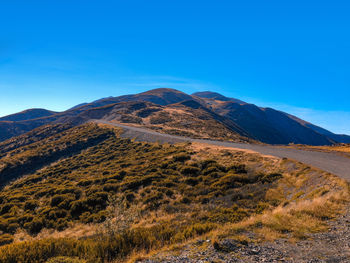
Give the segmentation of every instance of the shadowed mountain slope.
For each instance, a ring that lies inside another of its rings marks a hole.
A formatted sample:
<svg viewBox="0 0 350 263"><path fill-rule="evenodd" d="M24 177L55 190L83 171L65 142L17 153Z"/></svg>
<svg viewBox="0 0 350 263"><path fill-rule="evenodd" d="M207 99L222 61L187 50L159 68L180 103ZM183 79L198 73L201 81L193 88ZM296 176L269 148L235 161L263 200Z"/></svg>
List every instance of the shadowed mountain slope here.
<svg viewBox="0 0 350 263"><path fill-rule="evenodd" d="M255 105L245 103L241 104L226 99L222 100L218 99L212 99L202 98L208 103L213 111L222 116L230 119L249 134L251 138L267 143L274 144L285 144L292 143L316 145L328 145L334 143L334 141L325 135L321 134L291 118L291 116L283 112L268 108L261 108Z"/></svg>
<svg viewBox="0 0 350 263"><path fill-rule="evenodd" d="M22 121L34 119L44 117L50 116L56 114L56 112L51 111L44 109L30 109L17 113L13 114L0 118L0 121Z"/></svg>
<svg viewBox="0 0 350 263"><path fill-rule="evenodd" d="M215 92L205 91L203 92L197 92L192 94L192 96L196 96L197 97L210 99L222 101L230 101L235 102L241 104L246 103L238 99L226 97L220 94Z"/></svg>
<svg viewBox="0 0 350 263"><path fill-rule="evenodd" d="M350 137L349 135L339 134L335 134L323 128L313 124L300 119L292 115L287 114L290 116L288 117L290 117L297 121L304 126L313 130L319 133L320 134L324 135L333 140L337 142L344 143L350 143Z"/></svg>

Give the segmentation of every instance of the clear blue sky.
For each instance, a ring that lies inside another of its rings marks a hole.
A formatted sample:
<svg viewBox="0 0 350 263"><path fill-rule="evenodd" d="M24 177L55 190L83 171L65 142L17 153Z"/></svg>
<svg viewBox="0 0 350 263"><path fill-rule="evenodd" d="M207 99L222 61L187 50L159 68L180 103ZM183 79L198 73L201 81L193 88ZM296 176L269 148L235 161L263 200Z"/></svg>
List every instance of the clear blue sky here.
<svg viewBox="0 0 350 263"><path fill-rule="evenodd" d="M0 14L0 116L34 107L42 107L59 111L80 103L104 97L138 92L153 88L164 87L176 88L189 93L202 90L211 90L263 106L269 106L289 112L339 133L350 133L350 1L313 1L303 0L283 1L279 0L271 1L228 1L154 0L92 1L59 0L25 1L1 1Z"/></svg>

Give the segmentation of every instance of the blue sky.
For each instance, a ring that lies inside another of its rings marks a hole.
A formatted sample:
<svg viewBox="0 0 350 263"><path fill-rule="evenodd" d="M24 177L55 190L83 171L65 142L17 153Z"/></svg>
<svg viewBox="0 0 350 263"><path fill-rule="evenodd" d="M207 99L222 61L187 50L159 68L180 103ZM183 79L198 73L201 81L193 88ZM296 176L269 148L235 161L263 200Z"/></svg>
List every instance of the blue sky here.
<svg viewBox="0 0 350 263"><path fill-rule="evenodd" d="M71 0L43 1L12 1L2 1L0 11L0 116L34 107L42 107L59 111L83 102L87 102L103 97L141 92L152 88L167 87L174 88L190 93L203 90L212 90L256 104L284 110L336 132L350 134L350 50L350 1L298 1L258 1L204 1L179 0L109 1L77 1Z"/></svg>

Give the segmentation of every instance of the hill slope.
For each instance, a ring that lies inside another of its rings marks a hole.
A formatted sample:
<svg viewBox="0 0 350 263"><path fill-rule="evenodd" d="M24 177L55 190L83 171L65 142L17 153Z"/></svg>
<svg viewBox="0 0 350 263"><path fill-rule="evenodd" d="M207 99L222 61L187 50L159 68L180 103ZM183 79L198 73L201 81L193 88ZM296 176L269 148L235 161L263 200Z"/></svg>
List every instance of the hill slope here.
<svg viewBox="0 0 350 263"><path fill-rule="evenodd" d="M55 114L56 112L51 111L44 109L30 109L28 110L27 110L14 114L3 117L0 118L0 122L3 121L22 121L36 119L38 118L50 116Z"/></svg>
<svg viewBox="0 0 350 263"><path fill-rule="evenodd" d="M333 141L325 136L320 134L313 130L300 124L296 121L288 117L285 113L268 108L260 108L252 104L240 104L232 102L217 102L209 101L214 112L231 120L248 133L253 138L260 141L272 144L280 144L297 143L315 145L328 145L333 143Z"/></svg>
<svg viewBox="0 0 350 263"><path fill-rule="evenodd" d="M159 131L159 132L196 138L214 138L222 140L227 140L241 142L246 142L250 140L245 136L245 132L232 122L216 114L195 101L189 100L178 103L162 106L147 102L128 102L115 104L109 113L105 114L101 119L109 121L114 121L135 126L141 126Z"/></svg>
<svg viewBox="0 0 350 263"><path fill-rule="evenodd" d="M317 126L313 124L300 119L294 116L290 115L288 115L292 118L297 121L304 126L312 129L320 134L324 135L333 140L340 143L350 143L350 137L349 135L335 134L321 127Z"/></svg>

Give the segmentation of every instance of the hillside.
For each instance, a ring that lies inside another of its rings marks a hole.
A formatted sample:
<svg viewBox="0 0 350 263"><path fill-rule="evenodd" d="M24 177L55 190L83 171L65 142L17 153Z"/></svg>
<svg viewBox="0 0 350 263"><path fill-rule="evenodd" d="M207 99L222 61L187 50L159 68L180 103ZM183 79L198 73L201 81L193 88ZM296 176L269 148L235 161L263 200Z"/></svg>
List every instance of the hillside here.
<svg viewBox="0 0 350 263"><path fill-rule="evenodd" d="M192 94L192 96L209 99L221 101L229 101L241 104L245 104L246 103L238 99L226 97L220 94L215 92L205 91L203 92L197 92Z"/></svg>
<svg viewBox="0 0 350 263"><path fill-rule="evenodd" d="M231 120L248 133L250 137L263 142L273 144L277 144L300 143L314 145L328 145L333 143L333 140L305 126L294 120L284 113L270 108L260 108L255 105L246 103L242 104L230 101L217 99L204 99L210 106L212 110L218 114Z"/></svg>
<svg viewBox="0 0 350 263"><path fill-rule="evenodd" d="M320 134L324 135L333 140L336 142L345 143L350 143L350 137L349 135L339 134L335 134L323 128L313 124L300 119L294 116L290 115L289 115L291 118L297 121L304 126L312 129Z"/></svg>
<svg viewBox="0 0 350 263"><path fill-rule="evenodd" d="M161 106L156 104L144 102L129 102L116 104L111 111L100 119L136 126L140 126L156 130L163 133L190 137L195 138L206 138L204 139L215 138L221 140L244 142L252 141L247 138L242 130L233 123L225 119L197 103L196 101L191 100L165 106Z"/></svg>
<svg viewBox="0 0 350 263"><path fill-rule="evenodd" d="M0 118L0 122L3 121L22 121L36 119L38 118L50 116L55 114L56 112L51 111L44 109L30 109L28 110L27 110L14 114L3 117Z"/></svg>
<svg viewBox="0 0 350 263"><path fill-rule="evenodd" d="M346 184L336 177L291 161L209 145L195 144L164 145L132 141L119 136L121 131L105 125L87 124L71 128L62 126L56 134L49 126L3 143L7 148L0 157L0 176L4 186L0 191L0 243L5 246L0 248L0 262L43 262L57 256L77 257L88 262L111 262L118 259L124 261L130 256L159 250L173 244L181 245L201 236L216 240L214 245L220 250L224 239L231 238L243 244L258 241L290 236L297 240L302 239L311 233L327 230L327 218L333 218L344 206L348 197Z"/></svg>
<svg viewBox="0 0 350 263"><path fill-rule="evenodd" d="M260 142L271 144L288 144L329 145L341 142L349 142L349 136L335 134L286 113L269 108L263 108L235 99L226 97L220 94L212 92L199 92L189 95L177 90L163 88L137 94L106 98L89 103L82 104L60 113L46 112L48 116L44 116L31 119L34 115L22 113L12 115L0 120L0 141L23 134L43 125L69 123L79 125L94 119L103 119L136 125L140 125L166 133L182 135L197 138L208 138L222 140ZM142 105L143 109L133 109L134 105ZM8 121L10 119L17 121Z"/></svg>

